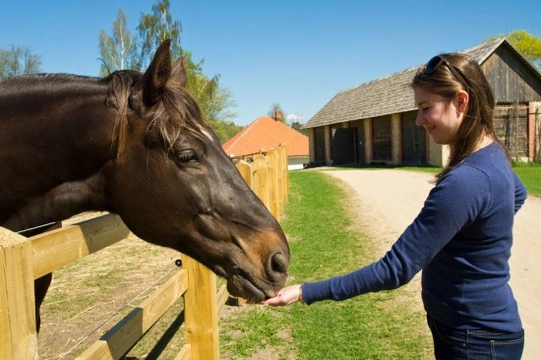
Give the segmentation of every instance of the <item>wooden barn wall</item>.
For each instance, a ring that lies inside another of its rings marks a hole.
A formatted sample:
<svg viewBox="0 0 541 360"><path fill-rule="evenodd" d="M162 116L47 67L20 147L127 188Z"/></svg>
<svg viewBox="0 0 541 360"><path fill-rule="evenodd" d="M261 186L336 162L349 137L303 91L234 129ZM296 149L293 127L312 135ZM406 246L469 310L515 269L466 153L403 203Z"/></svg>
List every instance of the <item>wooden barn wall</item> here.
<svg viewBox="0 0 541 360"><path fill-rule="evenodd" d="M536 101L541 100L541 80L524 63L519 60L515 54L506 47L500 46L482 65L483 70L494 92L495 99L497 103L506 103Z"/></svg>
<svg viewBox="0 0 541 360"><path fill-rule="evenodd" d="M314 144L315 154L314 161L317 162L325 162L325 128L323 127L317 127L315 128L314 129Z"/></svg>
<svg viewBox="0 0 541 360"><path fill-rule="evenodd" d="M499 139L502 140L508 149L513 159L529 157L534 154L529 154L528 131L528 104L512 104L510 105L500 105L496 106L493 117L495 132Z"/></svg>
<svg viewBox="0 0 541 360"><path fill-rule="evenodd" d="M391 137L392 133L391 128L391 116L383 116L381 117L377 117L372 120L372 133L373 161L378 162L387 162L392 161L392 141Z"/></svg>

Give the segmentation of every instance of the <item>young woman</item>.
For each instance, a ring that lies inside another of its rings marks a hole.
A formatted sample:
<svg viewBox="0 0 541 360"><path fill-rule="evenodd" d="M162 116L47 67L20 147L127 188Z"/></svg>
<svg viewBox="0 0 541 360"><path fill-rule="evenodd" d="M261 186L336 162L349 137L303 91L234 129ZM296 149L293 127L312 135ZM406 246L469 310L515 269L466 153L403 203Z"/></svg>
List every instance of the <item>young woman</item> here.
<svg viewBox="0 0 541 360"><path fill-rule="evenodd" d="M415 102L419 110L415 124L423 127L436 143L450 145L449 163L436 177L436 184L429 194L420 213L382 259L357 271L325 280L286 287L273 298L264 301L263 305L282 306L299 301L309 304L324 300L343 300L366 293L397 288L407 283L422 269L422 297L434 343L434 351L437 359L521 359L524 343L524 334L516 302L509 284L509 260L513 238L512 232L514 216L526 199L526 189L511 169L507 151L494 132L492 113L495 103L491 89L478 63L470 57L460 54L443 54L434 57L416 74L412 82Z"/></svg>

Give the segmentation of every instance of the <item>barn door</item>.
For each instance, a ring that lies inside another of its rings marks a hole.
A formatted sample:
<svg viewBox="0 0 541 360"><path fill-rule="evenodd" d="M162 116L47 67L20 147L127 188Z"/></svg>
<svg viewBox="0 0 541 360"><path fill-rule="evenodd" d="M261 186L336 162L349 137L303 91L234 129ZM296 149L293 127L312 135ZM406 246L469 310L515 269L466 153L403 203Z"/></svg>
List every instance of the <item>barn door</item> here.
<svg viewBox="0 0 541 360"><path fill-rule="evenodd" d="M324 127L318 127L314 128L315 157L314 158L315 162L324 162L326 161L325 156L325 134Z"/></svg>
<svg viewBox="0 0 541 360"><path fill-rule="evenodd" d="M365 156L365 146L364 127L364 123L361 122L359 126L357 128L356 126L357 132L357 137L356 141L357 155L356 162L360 164L364 164L366 163Z"/></svg>
<svg viewBox="0 0 541 360"><path fill-rule="evenodd" d="M356 142L357 133L356 128L337 128L332 130L332 156L333 164L336 165L347 164L355 162L355 158Z"/></svg>
<svg viewBox="0 0 541 360"><path fill-rule="evenodd" d="M426 147L425 130L421 127L415 126L415 118L407 117L409 118L402 119L402 159L403 165L426 165Z"/></svg>

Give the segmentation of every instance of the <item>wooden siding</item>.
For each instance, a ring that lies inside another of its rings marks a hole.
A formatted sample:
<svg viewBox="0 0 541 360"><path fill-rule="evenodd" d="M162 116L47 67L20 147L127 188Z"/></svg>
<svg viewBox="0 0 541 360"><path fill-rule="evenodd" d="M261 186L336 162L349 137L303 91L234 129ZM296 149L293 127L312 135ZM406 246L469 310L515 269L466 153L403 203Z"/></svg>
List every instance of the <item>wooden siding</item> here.
<svg viewBox="0 0 541 360"><path fill-rule="evenodd" d="M312 129L314 135L311 141L311 160L324 160L332 164L334 155L339 154L339 163L346 153L358 163L416 164L426 164L441 166L447 159L447 148L436 144L424 133L423 129L415 128L413 119L416 111L413 101L413 92L410 86L411 80L422 64L385 77L368 82L340 92L333 97L304 127ZM529 62L504 38L487 41L463 52L476 60L481 66L494 93L497 106L494 115L494 124L497 135L507 146L513 159L541 161L541 130L540 119L541 108L538 104L528 110L528 104L537 104L541 101L541 73ZM331 128L357 128L356 137L352 136L345 146L349 149L337 149L339 141L332 142ZM351 155L351 141L355 142L356 151Z"/></svg>
<svg viewBox="0 0 541 360"><path fill-rule="evenodd" d="M325 131L324 127L317 127L319 128L314 128L315 156L315 162L324 162L325 160Z"/></svg>
<svg viewBox="0 0 541 360"><path fill-rule="evenodd" d="M416 125L415 123L417 112L412 112L401 113L401 144L402 148L401 152L402 156L401 163L403 165L427 165L426 152L426 132L424 128Z"/></svg>
<svg viewBox="0 0 541 360"><path fill-rule="evenodd" d="M495 131L497 136L507 147L513 159L525 158L534 154L529 154L528 131L528 106L525 104L512 104L514 105L496 106L493 119Z"/></svg>
<svg viewBox="0 0 541 360"><path fill-rule="evenodd" d="M378 162L383 161L387 162L392 160L392 156L391 125L390 116L382 116L384 117L379 117L372 120L372 133L373 155L373 161Z"/></svg>
<svg viewBox="0 0 541 360"><path fill-rule="evenodd" d="M526 65L523 60L516 56L508 47L500 46L496 50L482 65L483 70L493 90L496 102L499 103L507 103L535 101L541 100L541 83L538 78Z"/></svg>

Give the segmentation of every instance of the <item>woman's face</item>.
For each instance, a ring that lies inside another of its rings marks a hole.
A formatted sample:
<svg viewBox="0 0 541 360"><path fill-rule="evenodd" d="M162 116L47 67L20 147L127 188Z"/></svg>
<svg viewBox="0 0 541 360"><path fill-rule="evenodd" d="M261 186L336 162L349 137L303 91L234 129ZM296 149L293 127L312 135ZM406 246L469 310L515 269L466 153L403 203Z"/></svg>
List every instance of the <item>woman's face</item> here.
<svg viewBox="0 0 541 360"><path fill-rule="evenodd" d="M416 120L416 125L424 127L426 131L433 139L436 144L451 144L453 141L463 120L465 107L461 106L462 103L460 94L450 101L439 96L429 92L424 89L419 87L414 87L414 99L418 109L418 114Z"/></svg>

